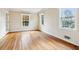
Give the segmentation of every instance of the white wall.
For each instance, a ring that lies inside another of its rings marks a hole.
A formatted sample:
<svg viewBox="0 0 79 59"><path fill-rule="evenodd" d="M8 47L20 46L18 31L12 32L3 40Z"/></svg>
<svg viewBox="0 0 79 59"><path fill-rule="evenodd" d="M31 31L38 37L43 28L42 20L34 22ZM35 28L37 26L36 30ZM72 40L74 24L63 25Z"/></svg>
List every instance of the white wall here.
<svg viewBox="0 0 79 59"><path fill-rule="evenodd" d="M24 14L20 12L10 12L9 15L9 28L10 32L17 31L22 31L26 29L23 29L21 23L22 25L21 20L21 14ZM37 29L38 25L38 19L37 14L31 14L30 19L30 20L29 23L30 21L28 28L27 26L26 30L37 30L38 28Z"/></svg>
<svg viewBox="0 0 79 59"><path fill-rule="evenodd" d="M79 46L79 16L78 15L79 15L79 10L77 11L77 19L76 20L77 20L77 30L64 30L64 29L61 29L59 28L59 10L54 8L50 8L50 9L48 9L47 11L43 12L45 16L45 22L44 22L46 24L42 25L40 24L40 30L46 33L47 33L56 37L57 37L61 39L69 42ZM64 38L64 35L70 36L71 38L70 40ZM41 14L41 13L40 14ZM41 22L40 22L41 23Z"/></svg>
<svg viewBox="0 0 79 59"><path fill-rule="evenodd" d="M79 9L78 8L77 15L77 30L68 30L60 29L59 26L59 10L57 9L50 9L46 10L45 12L43 12L45 16L45 22L44 23L46 24L43 25L42 26L40 21L40 30L54 36L62 39L63 40L67 41L79 46L79 15L78 17L79 13ZM9 15L9 31L12 31L10 32L15 31L23 31L24 30L21 26L21 14L23 13L17 12L10 12ZM0 39L7 33L6 28L6 11L5 10L1 10L0 8ZM30 24L28 28L26 29L29 30L37 30L38 28L38 23L39 25L38 20L38 15L36 14L31 14ZM64 36L65 35L67 35L71 37L71 39L69 40L65 39Z"/></svg>
<svg viewBox="0 0 79 59"><path fill-rule="evenodd" d="M4 9L0 9L0 39L4 36L5 36L7 32L6 27L6 11Z"/></svg>

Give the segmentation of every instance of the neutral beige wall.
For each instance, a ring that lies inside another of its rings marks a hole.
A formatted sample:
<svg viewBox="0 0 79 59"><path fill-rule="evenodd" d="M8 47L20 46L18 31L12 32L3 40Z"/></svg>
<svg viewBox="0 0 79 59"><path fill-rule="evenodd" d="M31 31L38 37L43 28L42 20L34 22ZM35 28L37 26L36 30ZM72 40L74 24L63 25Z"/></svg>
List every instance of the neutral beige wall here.
<svg viewBox="0 0 79 59"><path fill-rule="evenodd" d="M21 23L22 25L21 20L21 14L25 14L24 13L18 12L10 12L9 15L9 22L10 26L9 27L10 29L8 30L13 31L17 31L30 30L37 30L38 28L37 29L38 25L38 19L37 14L30 14L31 16L30 17L30 21L28 22L30 22L28 27L26 28L28 29L23 29Z"/></svg>
<svg viewBox="0 0 79 59"><path fill-rule="evenodd" d="M45 22L44 23L46 24L42 25L40 23L40 30L54 36L60 38L64 40L72 43L79 46L79 15L78 17L79 13L79 9L77 12L77 20L76 18L77 22L77 30L70 30L60 29L59 26L59 9L52 8L50 9L46 10L48 11L43 12L45 16L45 21L44 19ZM67 35L71 37L71 39L69 40L64 38L64 35ZM41 14L41 13L40 12L40 14Z"/></svg>
<svg viewBox="0 0 79 59"><path fill-rule="evenodd" d="M0 39L4 36L5 36L7 32L6 27L6 11L4 9L0 9Z"/></svg>

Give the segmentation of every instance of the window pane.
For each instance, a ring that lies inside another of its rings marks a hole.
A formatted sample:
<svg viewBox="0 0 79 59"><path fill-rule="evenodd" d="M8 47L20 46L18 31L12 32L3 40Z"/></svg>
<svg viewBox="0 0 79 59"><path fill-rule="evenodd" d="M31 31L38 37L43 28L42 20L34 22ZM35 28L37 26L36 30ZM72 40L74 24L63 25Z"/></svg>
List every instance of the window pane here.
<svg viewBox="0 0 79 59"><path fill-rule="evenodd" d="M74 29L75 27L75 22L76 18L75 20L76 13L76 9L74 8L61 8L60 13L60 23L62 24L59 24L63 27L61 28Z"/></svg>
<svg viewBox="0 0 79 59"><path fill-rule="evenodd" d="M44 24L44 15L41 15L42 24Z"/></svg>
<svg viewBox="0 0 79 59"><path fill-rule="evenodd" d="M29 24L29 16L27 15L23 15L23 20L22 18L23 22L22 21L23 25L24 26L28 26Z"/></svg>

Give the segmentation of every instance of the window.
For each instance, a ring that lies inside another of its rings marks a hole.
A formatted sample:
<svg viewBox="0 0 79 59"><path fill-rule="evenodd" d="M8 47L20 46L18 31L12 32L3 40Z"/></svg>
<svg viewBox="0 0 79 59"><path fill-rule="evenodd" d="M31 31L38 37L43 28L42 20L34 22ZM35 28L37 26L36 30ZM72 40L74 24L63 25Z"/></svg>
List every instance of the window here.
<svg viewBox="0 0 79 59"><path fill-rule="evenodd" d="M75 29L76 27L76 9L74 8L64 8L60 9L60 16L59 14L60 18L60 24L61 28L66 29Z"/></svg>
<svg viewBox="0 0 79 59"><path fill-rule="evenodd" d="M22 25L25 26L29 26L29 15L23 14L22 17Z"/></svg>
<svg viewBox="0 0 79 59"><path fill-rule="evenodd" d="M41 15L42 25L44 25L44 15Z"/></svg>
<svg viewBox="0 0 79 59"><path fill-rule="evenodd" d="M39 14L40 18L40 25L44 25L44 13L41 13Z"/></svg>

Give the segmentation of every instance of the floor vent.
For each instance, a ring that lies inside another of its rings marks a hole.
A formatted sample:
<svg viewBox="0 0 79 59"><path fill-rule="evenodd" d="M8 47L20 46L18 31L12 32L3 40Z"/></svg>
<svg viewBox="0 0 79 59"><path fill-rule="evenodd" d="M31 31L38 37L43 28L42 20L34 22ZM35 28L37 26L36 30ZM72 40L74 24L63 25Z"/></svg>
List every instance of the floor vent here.
<svg viewBox="0 0 79 59"><path fill-rule="evenodd" d="M65 35L64 38L69 39L71 39L69 36Z"/></svg>

